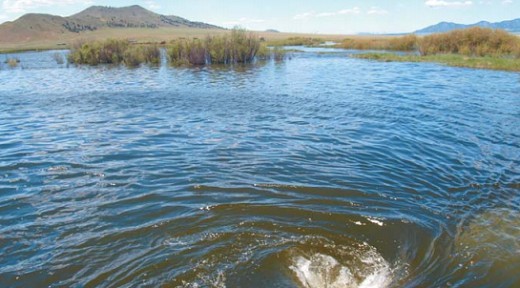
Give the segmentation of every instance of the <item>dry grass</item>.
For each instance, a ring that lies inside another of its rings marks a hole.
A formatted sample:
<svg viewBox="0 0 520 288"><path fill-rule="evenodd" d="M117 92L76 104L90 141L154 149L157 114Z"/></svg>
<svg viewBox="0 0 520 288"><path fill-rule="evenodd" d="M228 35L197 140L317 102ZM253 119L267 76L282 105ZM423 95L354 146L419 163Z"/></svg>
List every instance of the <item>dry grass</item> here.
<svg viewBox="0 0 520 288"><path fill-rule="evenodd" d="M419 41L418 46L419 51L422 55L453 54L457 54L469 56L480 56L478 57L492 56L496 57L503 56L511 56L520 58L520 40L517 36L510 34L505 31L475 27L470 29L457 30L450 32L426 36Z"/></svg>
<svg viewBox="0 0 520 288"><path fill-rule="evenodd" d="M210 29L184 28L173 27L169 28L164 27L155 29L133 28L106 28L93 31L63 35L56 37L50 37L44 40L29 40L13 42L5 41L0 41L0 53L23 51L66 49L72 48L73 44L79 40L82 40L90 42L101 41L108 39L129 40L135 43L159 43L163 42L167 43L172 40L185 38L187 39L196 38L203 39L208 36L212 36L229 34L230 30ZM266 42L277 41L295 37L306 38L319 38L325 41L333 41L338 42L348 36L344 35L324 35L310 34L288 33L254 32L260 38L264 38ZM350 36L356 38L362 36Z"/></svg>
<svg viewBox="0 0 520 288"><path fill-rule="evenodd" d="M347 49L370 50L414 51L418 52L424 56L428 55L447 54L457 54L469 56L477 56L481 57L490 56L505 56L520 57L520 39L517 35L510 34L502 30L475 27L467 29L457 30L445 33L434 34L422 37L418 37L414 35L409 35L398 37L347 38L338 46Z"/></svg>
<svg viewBox="0 0 520 288"><path fill-rule="evenodd" d="M411 51L416 50L419 39L416 35L407 35L406 36L396 37L378 37L352 38L348 38L343 41L338 47L347 49L366 50L381 50L404 51Z"/></svg>

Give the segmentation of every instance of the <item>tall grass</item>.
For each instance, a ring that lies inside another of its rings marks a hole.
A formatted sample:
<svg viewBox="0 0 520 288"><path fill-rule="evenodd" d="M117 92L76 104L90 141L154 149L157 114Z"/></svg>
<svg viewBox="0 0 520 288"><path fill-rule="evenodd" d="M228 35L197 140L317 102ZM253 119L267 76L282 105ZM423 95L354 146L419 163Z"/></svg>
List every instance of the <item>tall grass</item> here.
<svg viewBox="0 0 520 288"><path fill-rule="evenodd" d="M78 64L96 65L103 64L124 64L131 67L138 66L143 63L152 64L158 64L160 61L160 51L158 45L146 46L142 46L130 45L129 41L109 39L107 40L88 43L78 43L73 46L69 56L69 61Z"/></svg>
<svg viewBox="0 0 520 288"><path fill-rule="evenodd" d="M189 64L194 65L250 63L255 60L258 53L261 49L261 41L257 36L242 29L233 29L229 35L213 36L207 36L205 40L197 39L181 39L172 42L168 50L169 59L172 64Z"/></svg>
<svg viewBox="0 0 520 288"><path fill-rule="evenodd" d="M366 50L380 50L403 51L414 51L417 47L418 41L418 37L412 34L404 36L400 37L386 37L364 38L349 38L344 40L340 45L341 48L349 49Z"/></svg>
<svg viewBox="0 0 520 288"><path fill-rule="evenodd" d="M251 63L260 58L280 60L285 59L285 51L280 48L268 49L258 36L243 29L235 28L228 34L216 36L208 36L204 39L195 38L191 39L178 39L171 42L167 46L166 53L171 64L177 65L235 64L240 63ZM68 57L71 63L92 65L107 64L123 64L131 67L138 66L143 63L159 64L161 57L160 47L155 44L149 45L133 45L127 41L110 39L105 41L89 42L79 42L74 44Z"/></svg>
<svg viewBox="0 0 520 288"><path fill-rule="evenodd" d="M429 35L422 38L418 45L419 51L421 55L452 54L459 54L469 56L477 56L481 57L488 56L509 56L520 57L520 38L505 31L475 27L470 29L457 30L446 33Z"/></svg>
<svg viewBox="0 0 520 288"><path fill-rule="evenodd" d="M414 35L408 35L400 37L386 37L345 39L340 46L348 49L371 50L417 51L419 54L424 56L442 54L458 54L468 56L483 57L487 56L500 57L520 57L520 38L505 31L475 27L466 29L456 30L445 33L434 34L422 37L418 37Z"/></svg>
<svg viewBox="0 0 520 288"><path fill-rule="evenodd" d="M269 47L270 46L318 46L326 41L320 38L306 37L289 37L291 38L276 40L272 40L268 42Z"/></svg>

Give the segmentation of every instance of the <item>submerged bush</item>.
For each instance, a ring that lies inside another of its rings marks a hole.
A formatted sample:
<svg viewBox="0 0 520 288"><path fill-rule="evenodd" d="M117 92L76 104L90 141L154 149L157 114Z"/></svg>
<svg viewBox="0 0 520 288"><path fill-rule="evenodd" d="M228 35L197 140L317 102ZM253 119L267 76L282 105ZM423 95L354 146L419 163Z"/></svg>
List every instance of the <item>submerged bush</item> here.
<svg viewBox="0 0 520 288"><path fill-rule="evenodd" d="M73 47L69 55L69 61L73 63L80 64L96 65L101 64L124 64L128 66L137 66L143 63L158 64L160 61L160 50L156 45L150 46L142 46L130 45L128 41L109 39L109 40L86 43L80 43L74 46Z"/></svg>
<svg viewBox="0 0 520 288"><path fill-rule="evenodd" d="M59 52L57 52L52 55L52 56L54 60L55 60L57 64L61 65L65 63L65 61L63 55Z"/></svg>
<svg viewBox="0 0 520 288"><path fill-rule="evenodd" d="M21 61L17 58L7 58L5 62L9 67L13 68L17 67L20 62Z"/></svg>

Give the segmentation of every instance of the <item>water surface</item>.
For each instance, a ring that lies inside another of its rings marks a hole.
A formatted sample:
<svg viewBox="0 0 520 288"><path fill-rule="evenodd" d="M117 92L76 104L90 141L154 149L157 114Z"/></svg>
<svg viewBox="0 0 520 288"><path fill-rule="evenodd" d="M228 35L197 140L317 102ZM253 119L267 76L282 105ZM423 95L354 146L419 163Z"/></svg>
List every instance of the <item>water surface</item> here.
<svg viewBox="0 0 520 288"><path fill-rule="evenodd" d="M520 74L456 68L424 63L381 63L349 58L350 51L311 51L293 54L289 61L230 67L172 68L167 66L132 69L113 67L78 67L55 64L52 52L18 54L20 66L13 69L0 63L0 283L7 287L444 287L520 287Z"/></svg>

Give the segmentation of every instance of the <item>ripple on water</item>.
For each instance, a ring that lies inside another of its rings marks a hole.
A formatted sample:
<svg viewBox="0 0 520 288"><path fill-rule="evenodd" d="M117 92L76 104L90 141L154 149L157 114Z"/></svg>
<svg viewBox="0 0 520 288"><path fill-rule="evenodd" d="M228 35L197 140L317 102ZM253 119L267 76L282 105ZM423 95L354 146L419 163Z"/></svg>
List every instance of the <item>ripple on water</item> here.
<svg viewBox="0 0 520 288"><path fill-rule="evenodd" d="M0 285L11 287L57 286L114 287L372 287L519 286L518 228L520 163L518 74L457 68L421 63L380 63L349 58L342 50L326 54L302 53L283 63L268 62L250 66L179 68L166 67L128 69L120 67L68 68L53 64L52 52L19 54L23 64L17 69L0 69Z"/></svg>

